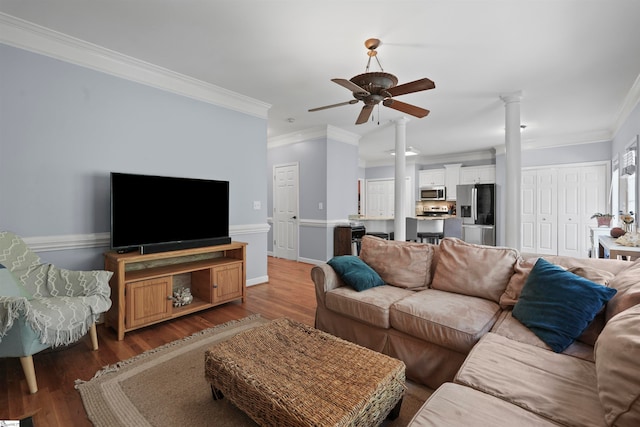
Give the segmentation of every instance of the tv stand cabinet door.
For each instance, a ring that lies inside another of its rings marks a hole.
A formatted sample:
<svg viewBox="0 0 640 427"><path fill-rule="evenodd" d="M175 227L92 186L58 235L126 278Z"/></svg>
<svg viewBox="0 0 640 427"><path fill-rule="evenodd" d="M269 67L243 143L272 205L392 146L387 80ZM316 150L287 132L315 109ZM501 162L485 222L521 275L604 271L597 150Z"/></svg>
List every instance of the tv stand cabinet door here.
<svg viewBox="0 0 640 427"><path fill-rule="evenodd" d="M141 326L171 317L173 304L172 299L172 276L168 276L157 278L127 283L125 299L126 301L126 311L125 326L127 329Z"/></svg>
<svg viewBox="0 0 640 427"><path fill-rule="evenodd" d="M213 267L212 288L212 304L218 304L244 297L243 296L243 262L235 262L219 266Z"/></svg>

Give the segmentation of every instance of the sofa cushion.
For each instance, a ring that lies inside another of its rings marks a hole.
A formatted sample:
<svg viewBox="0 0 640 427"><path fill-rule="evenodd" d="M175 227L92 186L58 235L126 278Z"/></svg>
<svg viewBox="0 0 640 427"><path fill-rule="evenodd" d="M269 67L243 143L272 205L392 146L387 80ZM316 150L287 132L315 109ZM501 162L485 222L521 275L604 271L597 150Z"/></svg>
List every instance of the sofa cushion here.
<svg viewBox="0 0 640 427"><path fill-rule="evenodd" d="M604 412L598 396L595 363L560 354L509 339L493 333L488 333L475 346L456 375L454 382L468 386L502 399L563 425L570 426L603 426Z"/></svg>
<svg viewBox="0 0 640 427"><path fill-rule="evenodd" d="M607 323L613 317L619 313L635 305L640 303L640 258L629 265L629 267L619 273L609 282L609 286L617 290L617 294L608 302L606 310L606 319Z"/></svg>
<svg viewBox="0 0 640 427"><path fill-rule="evenodd" d="M409 427L471 427L476 426L509 427L517 426L522 427L528 426L532 427L557 426L557 424L515 405L469 387L453 383L446 383L441 386L431 395L409 423Z"/></svg>
<svg viewBox="0 0 640 427"><path fill-rule="evenodd" d="M538 258L532 258L526 259L520 258L514 266L514 274L509 281L504 293L500 296L500 304L502 308L507 308L512 307L516 304L528 277ZM562 265L566 270L599 284L608 286L608 283L616 276L613 272L587 265L580 264L567 267Z"/></svg>
<svg viewBox="0 0 640 427"><path fill-rule="evenodd" d="M513 267L514 269L514 273L510 279L505 290L501 296L499 302L502 308L508 308L512 307L516 304L528 276L531 270L535 264L535 260L529 259L524 259L519 257Z"/></svg>
<svg viewBox="0 0 640 427"><path fill-rule="evenodd" d="M362 237L360 258L377 272L387 284L404 288L427 287L431 281L432 275L432 265L437 249L437 245L428 245L420 243L392 241L366 235Z"/></svg>
<svg viewBox="0 0 640 427"><path fill-rule="evenodd" d="M490 332L495 333L513 340L532 345L551 351L551 348L534 333L530 329L525 326L518 320L513 317L511 310L504 310L500 315ZM593 346L583 342L576 340L570 346L565 349L562 353L594 362L593 350Z"/></svg>
<svg viewBox="0 0 640 427"><path fill-rule="evenodd" d="M538 258L521 259L514 265L514 274L511 278L504 293L500 296L500 303L501 307L506 309L514 306L517 302L530 272ZM606 286L615 276L611 271L580 264L568 268L567 271L571 272L599 284ZM577 340L593 346L598 335L604 326L605 320L604 310L601 311L577 339ZM543 347L549 348L544 342Z"/></svg>
<svg viewBox="0 0 640 427"><path fill-rule="evenodd" d="M347 285L358 291L362 291L373 287L385 285L384 282L377 272L356 256L348 255L334 257L327 262L338 274Z"/></svg>
<svg viewBox="0 0 640 427"><path fill-rule="evenodd" d="M349 287L345 286L334 289L326 293L326 307L333 311L370 325L386 329L390 327L389 318L390 305L403 298L413 295L413 291L392 286L382 285L384 286L375 287L362 292L359 292Z"/></svg>
<svg viewBox="0 0 640 427"><path fill-rule="evenodd" d="M498 317L500 309L497 303L481 298L447 292L431 289L427 289L416 293L393 304L390 311L390 323L393 328L412 336L464 354L468 353L473 346L484 334L488 332Z"/></svg>
<svg viewBox="0 0 640 427"><path fill-rule="evenodd" d="M438 253L438 259L431 287L440 290L489 299L498 303L514 271L513 267L518 257L518 253L515 249L471 244L455 238L446 238L441 241Z"/></svg>
<svg viewBox="0 0 640 427"><path fill-rule="evenodd" d="M513 316L530 329L556 352L562 352L584 331L604 305L617 291L592 282L540 258L530 273L520 296L513 310Z"/></svg>
<svg viewBox="0 0 640 427"><path fill-rule="evenodd" d="M608 426L640 426L640 371L638 365L640 358L640 305L636 305L612 318L607 324L598 338L595 348L596 369L598 384L598 392L605 414L605 419Z"/></svg>

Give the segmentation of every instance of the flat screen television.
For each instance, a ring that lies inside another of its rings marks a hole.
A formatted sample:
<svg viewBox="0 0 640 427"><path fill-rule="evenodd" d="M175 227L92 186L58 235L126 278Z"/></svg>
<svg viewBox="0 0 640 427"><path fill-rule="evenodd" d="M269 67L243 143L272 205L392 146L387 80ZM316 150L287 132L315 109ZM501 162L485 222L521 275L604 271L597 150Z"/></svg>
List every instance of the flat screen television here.
<svg viewBox="0 0 640 427"><path fill-rule="evenodd" d="M225 244L230 243L229 230L229 182L225 181L112 172L110 177L111 189L110 217L111 223L111 248L120 252L125 252L140 249L140 253L151 253Z"/></svg>

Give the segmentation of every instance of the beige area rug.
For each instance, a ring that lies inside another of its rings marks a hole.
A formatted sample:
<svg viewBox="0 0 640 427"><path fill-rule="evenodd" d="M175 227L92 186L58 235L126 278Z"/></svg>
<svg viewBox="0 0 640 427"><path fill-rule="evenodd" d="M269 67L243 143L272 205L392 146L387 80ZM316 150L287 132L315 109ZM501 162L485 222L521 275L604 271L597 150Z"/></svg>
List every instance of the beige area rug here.
<svg viewBox="0 0 640 427"><path fill-rule="evenodd" d="M167 426L177 426L181 425L198 426L235 427L257 426L252 420L226 399L213 401L210 387L204 376L204 352L210 345L230 337L241 331L269 322L258 314L239 320L226 323L144 353L136 357L104 368L96 373L92 379L86 382L78 380L76 387L80 393L89 418L96 427ZM408 382L399 419L384 422L384 427L406 426L430 394L431 390Z"/></svg>

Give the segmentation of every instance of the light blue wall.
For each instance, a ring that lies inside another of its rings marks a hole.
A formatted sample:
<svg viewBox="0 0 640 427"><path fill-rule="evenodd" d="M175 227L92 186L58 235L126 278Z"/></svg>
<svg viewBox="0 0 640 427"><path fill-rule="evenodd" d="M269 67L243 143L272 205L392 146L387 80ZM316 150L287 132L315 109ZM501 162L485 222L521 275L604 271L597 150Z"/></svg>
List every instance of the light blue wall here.
<svg viewBox="0 0 640 427"><path fill-rule="evenodd" d="M326 218L329 220L343 220L347 219L349 215L357 214L358 149L356 145L339 142L332 140L328 140L327 145L327 189Z"/></svg>
<svg viewBox="0 0 640 427"><path fill-rule="evenodd" d="M602 141L604 142L569 145L567 146L523 150L521 163L523 168L527 167L560 165L564 164L577 163L600 161L611 161L611 141Z"/></svg>
<svg viewBox="0 0 640 427"><path fill-rule="evenodd" d="M628 118L620 128L613 140L611 150L611 154L612 158L616 156L621 160L627 146L636 138L640 135L640 102L632 111ZM636 188L637 192L636 197L636 201L640 200L640 173L636 172ZM640 219L640 215L636 211L636 225ZM640 161L637 157L636 162Z"/></svg>
<svg viewBox="0 0 640 427"><path fill-rule="evenodd" d="M357 210L358 150L355 145L321 137L271 148L268 151L268 210L273 213L273 170L274 166L297 163L299 167L299 209L300 213L299 226L299 259L310 262L321 262L330 259L333 254L333 234L334 222L347 220L349 214L355 214ZM271 229L269 235L268 250L273 252L273 234ZM319 203L323 205L320 210Z"/></svg>
<svg viewBox="0 0 640 427"><path fill-rule="evenodd" d="M244 114L44 56L0 44L0 228L11 230L25 237L59 236L109 232L109 172L114 171L225 180L230 181L230 227L266 224L266 209L253 210L253 201L261 201L266 208L266 119ZM40 256L68 268L100 268L103 264L101 254L106 248L93 248L85 250L45 252ZM233 240L249 241L247 278L266 277L266 232L258 235L243 235ZM212 199L211 208L216 209L216 202ZM153 211L139 214L153 216Z"/></svg>

